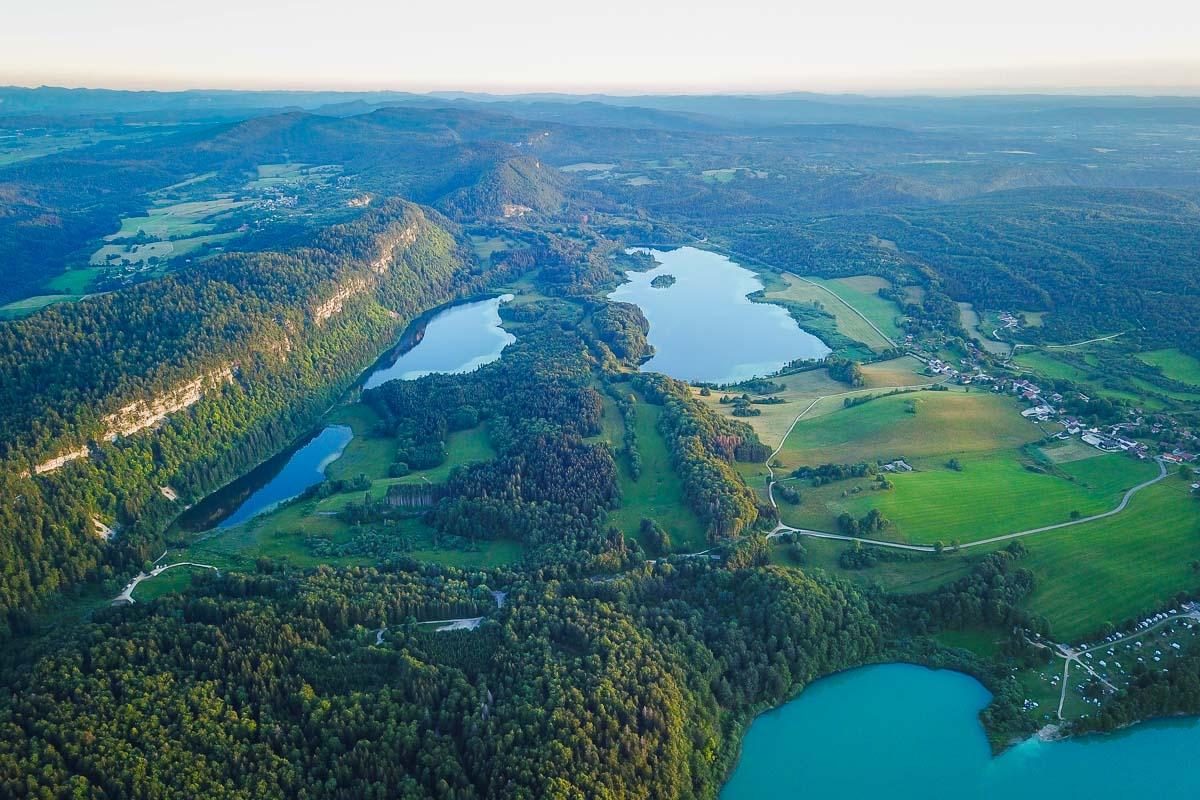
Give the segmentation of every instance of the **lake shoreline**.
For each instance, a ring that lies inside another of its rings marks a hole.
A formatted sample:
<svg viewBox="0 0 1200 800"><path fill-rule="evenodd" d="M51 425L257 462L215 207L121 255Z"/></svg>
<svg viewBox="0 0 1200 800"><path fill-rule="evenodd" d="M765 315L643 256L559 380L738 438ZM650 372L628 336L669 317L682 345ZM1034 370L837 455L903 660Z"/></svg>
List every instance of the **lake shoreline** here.
<svg viewBox="0 0 1200 800"><path fill-rule="evenodd" d="M256 473L270 472L269 465L278 464L281 471L292 457L319 436L328 426L327 420L334 410L357 401L368 378L387 363L391 364L422 342L428 324L439 314L462 305L490 300L504 296L504 291L489 291L459 297L426 310L405 325L397 341L377 357L350 383L335 401L316 418L311 426L280 449L230 481L203 496L182 511L167 527L191 534L209 533L219 528L222 522L234 513L258 489L271 480L250 480ZM229 492L241 483L251 484L241 492L232 510L215 509L204 515L204 506L210 499ZM199 522L192 519L200 514Z"/></svg>
<svg viewBox="0 0 1200 800"><path fill-rule="evenodd" d="M793 772L803 771L806 791L813 771L838 771L838 765L825 765L819 752L812 752L792 739L832 740L831 748L841 747L835 742L851 728L854 736L875 733L881 736L881 747L904 752L904 745L896 749L888 740L886 723L861 727L847 726L846 720L853 710L839 706L841 715L827 716L830 697L851 693L838 702L853 703L850 681L883 683L888 696L880 701L886 706L895 697L903 698L894 704L899 707L913 701L912 675L917 675L917 684L943 674L983 702L974 713L970 732L956 728L940 730L953 740L968 739L976 741L976 764L954 763L953 752L939 757L957 769L953 776L977 790L996 782L1028 782L1031 771L1049 769L1050 781L1070 782L1080 775L1103 775L1102 770L1082 771L1074 761L1093 755L1093 746L1106 746L1110 752L1122 741L1134 742L1126 748L1136 753L1148 747L1159 758L1171 758L1172 751L1157 740L1189 748L1200 727L1195 725L1200 716L1181 714L1146 718L1107 732L1065 733L1062 724L1049 724L1026 736L1015 738L1000 750L988 745L990 752L980 760L988 731L979 717L995 696L978 676L953 667L936 666L909 660L881 660L831 672L811 681L782 704L767 706L733 722L740 733L719 797L723 800L737 800L746 796L787 796L797 778L782 767L776 745L783 739L800 754L822 766L806 772L802 765L792 765ZM941 769L941 765L905 762L905 752L895 757L908 771L892 770L893 776L914 777L913 784L923 783L907 772L917 772L925 766ZM878 796L877 787L857 792L842 785L841 797L848 800ZM938 721L938 697L922 700L930 720ZM776 729L788 723L798 726L795 737ZM820 773L814 779L816 795L823 797ZM985 792L981 795L963 791L945 796L995 796ZM813 726L802 716L814 714L822 721ZM853 752L853 757L871 760L871 752ZM955 711L960 725L967 711L960 706ZM758 728L756 737L750 738L760 724L768 724L770 731ZM807 698L812 698L804 710L797 707ZM907 668L919 670L915 673L898 672ZM914 715L904 711L905 721ZM1118 795L1099 793L1100 798ZM878 705L867 704L879 713ZM928 726L937 732L936 723ZM749 770L738 777L740 769ZM870 734L862 741L871 742ZM855 693L864 687L854 686Z"/></svg>

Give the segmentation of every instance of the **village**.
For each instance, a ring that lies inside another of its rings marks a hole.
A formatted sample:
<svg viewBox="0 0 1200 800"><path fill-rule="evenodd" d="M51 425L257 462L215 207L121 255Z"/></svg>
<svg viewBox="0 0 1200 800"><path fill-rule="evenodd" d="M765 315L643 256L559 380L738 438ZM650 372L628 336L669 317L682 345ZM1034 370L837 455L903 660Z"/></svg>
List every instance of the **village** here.
<svg viewBox="0 0 1200 800"><path fill-rule="evenodd" d="M971 356L960 361L960 369L932 355L923 359L930 374L944 376L949 381L961 386L985 386L995 393L1011 393L1028 405L1019 413L1036 424L1062 426L1057 430L1047 429L1047 435L1062 440L1077 438L1085 444L1106 453L1125 453L1140 460L1156 457L1169 464L1194 464L1197 460L1200 440L1192 430L1180 427L1169 416L1157 416L1148 420L1140 409L1130 409L1125 420L1104 425L1094 424L1067 410L1067 404L1077 406L1091 402L1089 395L1074 390L1067 395L1054 391L1048 391L1026 378L994 377L986 373L979 364L979 351L968 345ZM1151 439L1157 448L1139 439ZM1192 489L1200 491L1200 484L1195 484Z"/></svg>

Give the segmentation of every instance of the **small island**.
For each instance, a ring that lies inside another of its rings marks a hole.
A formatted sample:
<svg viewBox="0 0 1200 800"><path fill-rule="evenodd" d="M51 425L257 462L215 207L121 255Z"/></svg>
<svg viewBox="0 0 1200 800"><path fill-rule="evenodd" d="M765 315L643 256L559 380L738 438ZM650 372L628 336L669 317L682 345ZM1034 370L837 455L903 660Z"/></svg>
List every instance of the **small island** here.
<svg viewBox="0 0 1200 800"><path fill-rule="evenodd" d="M668 274L664 274L656 277L651 281L650 285L654 288L667 288L675 284L677 278L673 275Z"/></svg>

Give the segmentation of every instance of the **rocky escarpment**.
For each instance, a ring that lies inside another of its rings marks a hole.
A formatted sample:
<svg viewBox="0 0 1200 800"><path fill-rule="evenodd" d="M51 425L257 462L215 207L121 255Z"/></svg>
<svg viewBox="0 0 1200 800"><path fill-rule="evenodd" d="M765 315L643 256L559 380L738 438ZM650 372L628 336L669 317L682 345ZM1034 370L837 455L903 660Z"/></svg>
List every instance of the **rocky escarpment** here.
<svg viewBox="0 0 1200 800"><path fill-rule="evenodd" d="M315 306L311 311L312 320L319 325L343 311L348 301L373 289L376 283L367 277L355 277L344 282L336 288L332 296ZM379 255L368 264L372 276L382 276L388 272L395 258L397 250L415 244L418 233L417 223L410 223L397 233L381 237L379 244Z"/></svg>
<svg viewBox="0 0 1200 800"><path fill-rule="evenodd" d="M137 400L102 418L105 428L104 438L110 442L121 436L128 436L159 424L172 414L190 407L200 400L206 391L214 390L233 381L236 368L236 364L228 364L221 368L202 375L149 400Z"/></svg>
<svg viewBox="0 0 1200 800"><path fill-rule="evenodd" d="M131 402L101 419L104 426L102 440L113 441L120 437L132 435L160 424L172 414L188 408L198 402L204 394L234 380L236 365L231 364L197 377L153 398ZM55 471L75 460L92 456L91 446L84 445L36 464L33 471L36 475L44 475Z"/></svg>

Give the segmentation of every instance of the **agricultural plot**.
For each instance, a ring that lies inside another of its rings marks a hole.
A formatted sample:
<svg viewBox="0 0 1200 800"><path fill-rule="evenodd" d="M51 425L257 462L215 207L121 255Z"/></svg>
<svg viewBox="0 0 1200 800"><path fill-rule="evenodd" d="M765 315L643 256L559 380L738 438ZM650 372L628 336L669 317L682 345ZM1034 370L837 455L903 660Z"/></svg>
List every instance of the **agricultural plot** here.
<svg viewBox="0 0 1200 800"><path fill-rule="evenodd" d="M914 459L915 472L888 475L894 486L891 490L871 490L871 479L854 479L808 489L801 487L802 505L783 507L785 521L796 526L836 531L836 517L843 512L859 518L876 508L892 523L883 538L921 544L955 541L969 542L1107 512L1116 506L1127 489L1157 475L1158 466L1115 454L1060 464L1052 472L1019 451L1010 450L961 456L961 471L946 468L944 458Z"/></svg>
<svg viewBox="0 0 1200 800"><path fill-rule="evenodd" d="M259 164L256 169L257 177L246 184L245 188L249 190L259 190L277 188L292 188L307 184L325 184L343 171L340 165L313 165L301 163Z"/></svg>
<svg viewBox="0 0 1200 800"><path fill-rule="evenodd" d="M1139 614L1161 602L1171 601L1179 591L1195 591L1200 585L1200 574L1195 565L1200 558L1200 502L1188 495L1188 485L1173 475L1139 492L1121 514L1101 520L1032 537L1024 540L1029 552L1022 564L1034 572L1038 586L1024 605L1029 611L1047 618L1058 640L1075 641L1108 622L1119 626L1125 618Z"/></svg>
<svg viewBox="0 0 1200 800"><path fill-rule="evenodd" d="M213 225L206 220L248 205L248 201L236 201L227 197L208 200L175 203L151 208L146 215L123 218L119 231L104 238L111 242L133 238L142 233L153 239L165 239L189 237L212 230Z"/></svg>
<svg viewBox="0 0 1200 800"><path fill-rule="evenodd" d="M880 459L938 457L1018 448L1043 436L1036 425L1021 417L1016 403L1011 398L988 392L921 391L878 398L851 408L841 408L818 418L801 420L787 438L778 457L787 469L805 465L814 466L826 463L853 463Z"/></svg>
<svg viewBox="0 0 1200 800"><path fill-rule="evenodd" d="M766 292L764 300L784 300L805 305L818 304L825 311L833 315L838 332L849 338L862 343L874 351L878 352L892 345L862 317L865 317L894 339L899 333L894 322L899 310L894 304L868 292L863 280L876 281L885 286L890 285L885 281L868 277L832 280L810 279L804 280L789 273L782 273L783 288Z"/></svg>
<svg viewBox="0 0 1200 800"><path fill-rule="evenodd" d="M866 387L854 390L846 384L831 379L825 369L817 369L771 379L771 383L784 384L785 390L769 396L783 399L783 403L756 405L761 414L755 417L737 418L750 424L763 442L773 449L779 444L796 417L806 410L819 397L829 397L811 408L804 418L815 418L841 409L844 396L869 394L884 387L916 386L931 383L933 379L919 373L923 365L915 359L907 356L887 361L862 365ZM714 411L732 417L732 405L719 403L721 396L730 392L716 391L707 396L700 395L697 389L693 393Z"/></svg>
<svg viewBox="0 0 1200 800"><path fill-rule="evenodd" d="M1145 363L1158 367L1166 377L1195 386L1200 387L1200 360L1184 353L1175 348L1138 353L1137 358Z"/></svg>

